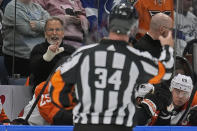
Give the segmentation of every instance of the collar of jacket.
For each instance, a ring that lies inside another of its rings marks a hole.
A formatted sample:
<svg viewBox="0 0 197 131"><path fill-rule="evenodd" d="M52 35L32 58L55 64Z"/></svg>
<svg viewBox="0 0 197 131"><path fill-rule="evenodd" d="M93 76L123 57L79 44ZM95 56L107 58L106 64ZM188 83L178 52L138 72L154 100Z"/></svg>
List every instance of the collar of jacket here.
<svg viewBox="0 0 197 131"><path fill-rule="evenodd" d="M129 45L129 43L125 41L119 40L103 39L100 41L100 44L113 44L124 45L126 45L124 46Z"/></svg>
<svg viewBox="0 0 197 131"><path fill-rule="evenodd" d="M147 33L147 34L144 35L144 38L145 36L148 40L149 41L151 42L149 43L155 46L161 46L161 44L159 40L153 40L151 36Z"/></svg>

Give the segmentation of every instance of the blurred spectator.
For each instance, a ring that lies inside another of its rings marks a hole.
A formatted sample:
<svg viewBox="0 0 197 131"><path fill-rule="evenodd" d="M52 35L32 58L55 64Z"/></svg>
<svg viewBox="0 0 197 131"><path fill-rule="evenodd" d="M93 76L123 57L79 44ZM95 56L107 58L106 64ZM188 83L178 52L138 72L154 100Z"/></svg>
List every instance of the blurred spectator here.
<svg viewBox="0 0 197 131"><path fill-rule="evenodd" d="M44 31L45 31L45 38L46 38L45 42L42 43L35 46L32 51L31 53L30 62L30 66L31 74L30 81L34 83L33 84L34 87L40 83L46 80L49 75L53 70L54 67L60 59L64 56L68 56L72 54L75 50L75 48L69 45L67 45L64 43L63 42L64 32L63 21L60 19L56 17L54 17L47 20L46 23Z"/></svg>
<svg viewBox="0 0 197 131"><path fill-rule="evenodd" d="M4 64L4 57L1 55L3 55L2 48L3 44L2 29L2 23L3 13L1 6L0 8L0 85L3 84L1 85L8 84L8 80L7 71ZM2 5L2 1L4 0L0 0L0 6Z"/></svg>
<svg viewBox="0 0 197 131"><path fill-rule="evenodd" d="M55 16L58 17L63 20L64 24L64 43L74 46L76 49L84 44L85 34L87 34L89 24L85 14L85 11L81 4L80 0L33 0L33 1L38 3L45 9L49 12L51 16Z"/></svg>
<svg viewBox="0 0 197 131"><path fill-rule="evenodd" d="M118 4L123 3L129 1L129 0L94 0L81 0L82 4L85 9L87 18L88 18L90 24L88 38L87 42L90 43L95 43L99 42L102 38L107 37L109 32L108 24L108 20L110 12L113 8L114 7Z"/></svg>
<svg viewBox="0 0 197 131"><path fill-rule="evenodd" d="M2 48L3 44L2 31L2 24L3 12L1 8L0 9L0 57L2 54ZM0 5L2 2L2 0L0 0Z"/></svg>
<svg viewBox="0 0 197 131"><path fill-rule="evenodd" d="M192 10L195 15L197 16L197 0L193 0L193 5L192 3L193 10Z"/></svg>
<svg viewBox="0 0 197 131"><path fill-rule="evenodd" d="M184 48L186 47L187 43L188 42L192 40L197 38L197 17L190 11L189 10L192 5L192 0L179 0L178 3L178 9L175 9L174 17L175 22L174 26L177 27L177 39L176 44L177 42L176 51L177 55L182 56L183 54ZM176 2L178 1L174 0L175 6L175 8L177 7ZM179 12L176 12L177 11Z"/></svg>
<svg viewBox="0 0 197 131"><path fill-rule="evenodd" d="M151 17L157 13L163 13L169 16L173 19L174 15L173 14L174 7L173 4L173 0L137 0L135 7L138 13L139 17L139 34L137 34L137 39L141 38L149 29L150 21L151 21Z"/></svg>
<svg viewBox="0 0 197 131"><path fill-rule="evenodd" d="M152 16L150 23L150 28L149 30L138 42L134 44L134 48L136 48L142 51L147 51L153 56L157 58L159 58L162 50L162 48L161 44L159 40L159 36L162 35L164 37L166 37L170 30L171 31L173 28L173 22L171 18L167 15L162 13L157 13L156 15Z"/></svg>
<svg viewBox="0 0 197 131"><path fill-rule="evenodd" d="M1 4L0 7L3 11L4 12L6 5L12 0L0 0Z"/></svg>
<svg viewBox="0 0 197 131"><path fill-rule="evenodd" d="M2 4L3 0L0 0L0 6Z"/></svg>
<svg viewBox="0 0 197 131"><path fill-rule="evenodd" d="M31 0L17 0L16 11L16 25L15 24L15 0L12 0L6 7L4 14L3 21L3 52L5 56L4 62L10 76L12 74L13 58L13 53L15 56L15 64L14 66L15 70L14 74L19 74L22 76L28 76L29 74L29 63L30 53L33 47L38 44L44 42L44 25L46 20L50 17L48 13L39 5L34 3L33 4ZM15 34L15 52L14 49L14 26L16 26L16 27Z"/></svg>

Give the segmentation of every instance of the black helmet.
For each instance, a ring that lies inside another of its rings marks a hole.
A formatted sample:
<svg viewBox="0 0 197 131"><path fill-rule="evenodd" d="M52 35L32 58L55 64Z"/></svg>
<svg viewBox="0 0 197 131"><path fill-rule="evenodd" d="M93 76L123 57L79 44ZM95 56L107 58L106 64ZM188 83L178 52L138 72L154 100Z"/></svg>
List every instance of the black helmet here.
<svg viewBox="0 0 197 131"><path fill-rule="evenodd" d="M132 4L128 2L126 3L122 3L115 6L112 10L109 17L109 27L110 31L115 32L119 34L129 34L130 29L133 22L135 16L134 12L134 8Z"/></svg>

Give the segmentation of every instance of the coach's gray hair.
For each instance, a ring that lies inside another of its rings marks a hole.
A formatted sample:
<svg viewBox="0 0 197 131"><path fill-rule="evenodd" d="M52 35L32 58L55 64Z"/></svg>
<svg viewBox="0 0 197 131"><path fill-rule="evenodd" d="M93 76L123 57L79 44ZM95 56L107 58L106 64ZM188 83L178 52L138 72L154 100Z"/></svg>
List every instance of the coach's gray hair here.
<svg viewBox="0 0 197 131"><path fill-rule="evenodd" d="M55 20L55 21L59 21L62 26L64 25L64 23L60 18L56 17L52 17L48 19L47 19L44 27L44 31L46 31L46 29L48 22Z"/></svg>

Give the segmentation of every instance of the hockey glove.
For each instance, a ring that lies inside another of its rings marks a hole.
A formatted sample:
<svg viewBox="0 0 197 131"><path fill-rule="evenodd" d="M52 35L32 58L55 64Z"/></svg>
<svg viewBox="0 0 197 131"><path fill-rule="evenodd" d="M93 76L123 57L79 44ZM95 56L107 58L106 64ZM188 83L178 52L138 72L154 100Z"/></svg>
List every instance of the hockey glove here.
<svg viewBox="0 0 197 131"><path fill-rule="evenodd" d="M188 123L192 126L197 126L197 106L196 106L192 108L188 114L187 119Z"/></svg>
<svg viewBox="0 0 197 131"><path fill-rule="evenodd" d="M169 89L160 85L156 87L155 86L155 91L152 93L148 93L145 97L143 101L141 102L141 106L146 109L147 113L151 116L150 117L155 115L156 111L163 111L166 115L167 111L168 113L167 108L170 104L171 106L172 100L172 95Z"/></svg>
<svg viewBox="0 0 197 131"><path fill-rule="evenodd" d="M14 119L11 123L11 125L29 125L29 123L23 119L21 118L16 118L18 119Z"/></svg>

